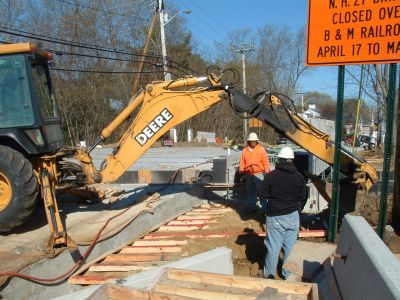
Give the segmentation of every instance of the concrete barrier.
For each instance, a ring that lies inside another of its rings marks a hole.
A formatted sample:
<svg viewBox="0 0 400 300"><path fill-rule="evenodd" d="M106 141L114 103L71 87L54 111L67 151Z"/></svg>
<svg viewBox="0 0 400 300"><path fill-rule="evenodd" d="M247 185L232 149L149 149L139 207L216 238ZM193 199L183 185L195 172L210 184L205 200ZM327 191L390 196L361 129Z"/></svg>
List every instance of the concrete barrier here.
<svg viewBox="0 0 400 300"><path fill-rule="evenodd" d="M344 259L335 259L333 265L333 269L340 292L343 299L383 299L387 300L392 299L400 299L400 263L363 217L346 215L342 227L336 253L344 256Z"/></svg>

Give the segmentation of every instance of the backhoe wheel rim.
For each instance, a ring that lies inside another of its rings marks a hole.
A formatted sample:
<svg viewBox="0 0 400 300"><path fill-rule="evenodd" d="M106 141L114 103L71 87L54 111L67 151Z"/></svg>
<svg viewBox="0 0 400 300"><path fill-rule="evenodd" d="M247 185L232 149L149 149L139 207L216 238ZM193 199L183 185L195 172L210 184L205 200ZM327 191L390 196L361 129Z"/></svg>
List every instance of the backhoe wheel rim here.
<svg viewBox="0 0 400 300"><path fill-rule="evenodd" d="M9 203L11 199L11 187L10 183L6 177L5 175L0 172L0 211L4 210L9 204Z"/></svg>

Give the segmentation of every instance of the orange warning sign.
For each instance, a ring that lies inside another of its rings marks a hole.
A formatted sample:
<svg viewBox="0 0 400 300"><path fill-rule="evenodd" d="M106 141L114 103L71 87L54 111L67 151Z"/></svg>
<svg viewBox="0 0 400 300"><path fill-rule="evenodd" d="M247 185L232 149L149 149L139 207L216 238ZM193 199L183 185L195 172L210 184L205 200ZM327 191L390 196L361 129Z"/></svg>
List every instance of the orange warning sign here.
<svg viewBox="0 0 400 300"><path fill-rule="evenodd" d="M361 64L368 63L392 63L400 60L400 0L309 0L306 65L310 66L329 65Z"/></svg>

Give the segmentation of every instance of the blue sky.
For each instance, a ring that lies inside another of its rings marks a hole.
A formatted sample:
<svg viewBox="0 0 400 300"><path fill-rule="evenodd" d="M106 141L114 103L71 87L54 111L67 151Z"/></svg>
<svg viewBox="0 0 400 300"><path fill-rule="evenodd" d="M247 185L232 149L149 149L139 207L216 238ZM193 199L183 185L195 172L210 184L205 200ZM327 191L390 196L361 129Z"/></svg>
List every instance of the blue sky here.
<svg viewBox="0 0 400 300"><path fill-rule="evenodd" d="M213 49L216 41L220 42L226 39L229 31L242 28L247 28L256 29L266 24L273 24L279 26L289 26L295 31L307 24L307 12L308 0L165 0L167 9L169 1L174 2L177 7L183 10L191 9L192 13L185 16L188 26L192 32L195 39L199 41L207 47ZM303 78L300 83L301 87L301 92L314 91L326 92L336 98L337 83L337 67L313 67L309 75Z"/></svg>

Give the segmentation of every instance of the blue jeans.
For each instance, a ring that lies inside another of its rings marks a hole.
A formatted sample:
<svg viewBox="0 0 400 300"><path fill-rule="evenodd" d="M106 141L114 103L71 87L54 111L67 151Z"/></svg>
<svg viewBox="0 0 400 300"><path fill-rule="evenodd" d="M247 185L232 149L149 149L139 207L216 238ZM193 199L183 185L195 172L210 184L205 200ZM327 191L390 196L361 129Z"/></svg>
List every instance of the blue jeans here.
<svg viewBox="0 0 400 300"><path fill-rule="evenodd" d="M267 216L266 221L267 235L264 242L267 249L267 253L263 272L265 277L271 275L275 275L277 268L281 247L284 251L283 265L285 263L291 251L297 240L300 224L298 211L295 211L289 214L271 217ZM287 278L291 273L286 270L282 266L282 275Z"/></svg>
<svg viewBox="0 0 400 300"><path fill-rule="evenodd" d="M257 206L257 200L258 192L260 188L264 178L264 174L263 173L259 173L257 174L246 174L246 197L244 205L247 209L252 210L258 210L260 207Z"/></svg>

